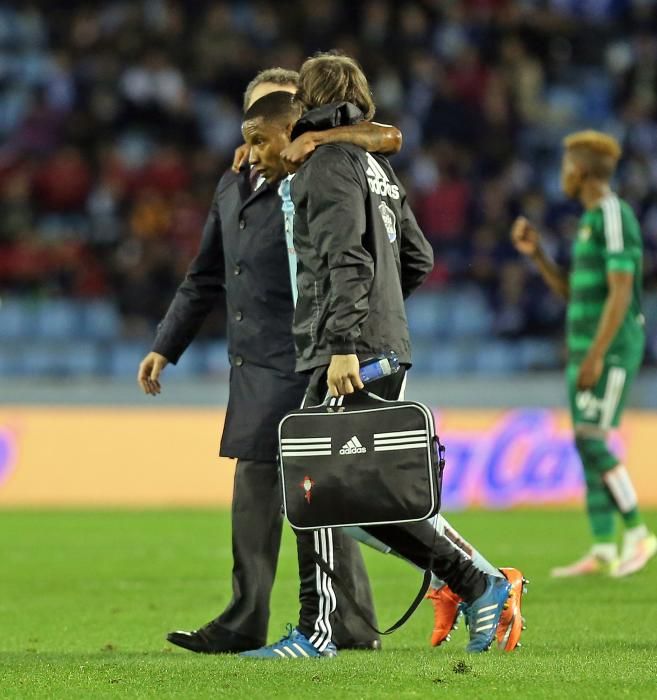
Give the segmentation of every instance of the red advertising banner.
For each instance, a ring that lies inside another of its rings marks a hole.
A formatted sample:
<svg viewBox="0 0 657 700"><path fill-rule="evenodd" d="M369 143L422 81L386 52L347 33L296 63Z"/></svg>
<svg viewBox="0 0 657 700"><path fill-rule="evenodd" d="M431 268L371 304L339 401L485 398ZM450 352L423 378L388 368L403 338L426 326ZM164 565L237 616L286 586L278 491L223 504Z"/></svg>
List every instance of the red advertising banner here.
<svg viewBox="0 0 657 700"><path fill-rule="evenodd" d="M232 490L233 461L216 457L225 412L203 408L155 409L79 407L10 407L0 407L0 506L212 506L229 504ZM524 409L512 411L453 410L436 412L438 432L447 447L443 505L450 510L474 506L498 508L545 504L580 504L583 486L580 463L573 447L571 430L565 412ZM628 466L643 504L657 506L657 478L654 461L654 440L657 433L657 414L653 412L628 412L621 431L612 436L612 444Z"/></svg>

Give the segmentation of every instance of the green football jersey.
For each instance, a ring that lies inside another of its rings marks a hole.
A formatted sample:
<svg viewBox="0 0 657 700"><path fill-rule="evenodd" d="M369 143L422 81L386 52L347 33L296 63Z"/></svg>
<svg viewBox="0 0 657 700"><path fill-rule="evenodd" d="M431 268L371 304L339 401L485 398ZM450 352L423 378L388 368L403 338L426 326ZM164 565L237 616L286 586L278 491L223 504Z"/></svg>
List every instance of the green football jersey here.
<svg viewBox="0 0 657 700"><path fill-rule="evenodd" d="M607 353L607 357L617 362L631 361L643 353L644 341L644 323L641 311L642 263L643 250L640 226L630 206L612 193L603 200L598 207L583 214L580 220L577 235L573 244L571 269L569 278L570 294L567 310L567 339L569 362L578 363L583 359L594 338L608 293L607 273L611 271L622 271L634 274L632 299L625 318Z"/></svg>

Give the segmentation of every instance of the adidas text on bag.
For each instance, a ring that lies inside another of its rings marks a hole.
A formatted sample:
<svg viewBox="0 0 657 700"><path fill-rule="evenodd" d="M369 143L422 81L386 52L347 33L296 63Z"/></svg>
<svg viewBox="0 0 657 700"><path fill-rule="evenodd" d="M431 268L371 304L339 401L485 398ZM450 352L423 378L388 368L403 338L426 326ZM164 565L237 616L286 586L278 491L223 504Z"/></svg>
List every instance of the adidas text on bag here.
<svg viewBox="0 0 657 700"><path fill-rule="evenodd" d="M353 436L352 438L345 443L342 447L339 452L340 455L359 454L367 452L366 448L362 446L357 436Z"/></svg>

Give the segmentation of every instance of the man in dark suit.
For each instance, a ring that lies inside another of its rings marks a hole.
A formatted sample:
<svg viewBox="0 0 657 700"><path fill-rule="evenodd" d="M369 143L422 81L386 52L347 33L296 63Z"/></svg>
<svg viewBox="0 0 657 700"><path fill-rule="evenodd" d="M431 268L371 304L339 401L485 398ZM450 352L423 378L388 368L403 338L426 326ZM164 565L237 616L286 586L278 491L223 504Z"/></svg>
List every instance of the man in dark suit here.
<svg viewBox="0 0 657 700"><path fill-rule="evenodd" d="M280 546L282 520L276 461L278 423L285 413L301 404L308 379L295 373L292 328L293 306L282 212L277 186L285 171L253 172L246 168L225 173L218 185L203 233L200 249L158 329L152 349L139 366L138 382L148 395L160 393L160 373L169 362L176 363L223 292L226 296L230 370L230 391L220 455L237 459L232 509L233 579L233 599L220 615L198 630L173 632L167 636L172 643L200 653L231 653L261 647L266 641L270 598ZM354 141L367 148L388 151L391 143L398 148L399 140L390 128L364 124L354 131L353 127L327 135L337 141ZM369 583L357 544L350 541L345 549L346 567L353 574L349 583L359 603L375 619ZM339 647L376 648L379 642L374 633L356 617L346 624L339 603L335 637ZM247 88L245 107L272 90L296 91L296 73L275 69L261 73ZM289 145L289 138L281 138L271 158L280 162L280 151Z"/></svg>

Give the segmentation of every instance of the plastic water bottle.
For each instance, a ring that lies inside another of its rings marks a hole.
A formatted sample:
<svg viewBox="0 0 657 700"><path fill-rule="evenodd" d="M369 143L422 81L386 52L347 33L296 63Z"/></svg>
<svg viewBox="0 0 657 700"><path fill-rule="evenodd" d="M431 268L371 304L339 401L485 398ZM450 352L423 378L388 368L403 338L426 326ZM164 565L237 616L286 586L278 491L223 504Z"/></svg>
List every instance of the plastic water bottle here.
<svg viewBox="0 0 657 700"><path fill-rule="evenodd" d="M361 365L359 373L362 381L365 384L381 378L387 376L394 374L400 369L399 358L393 350L372 359Z"/></svg>

